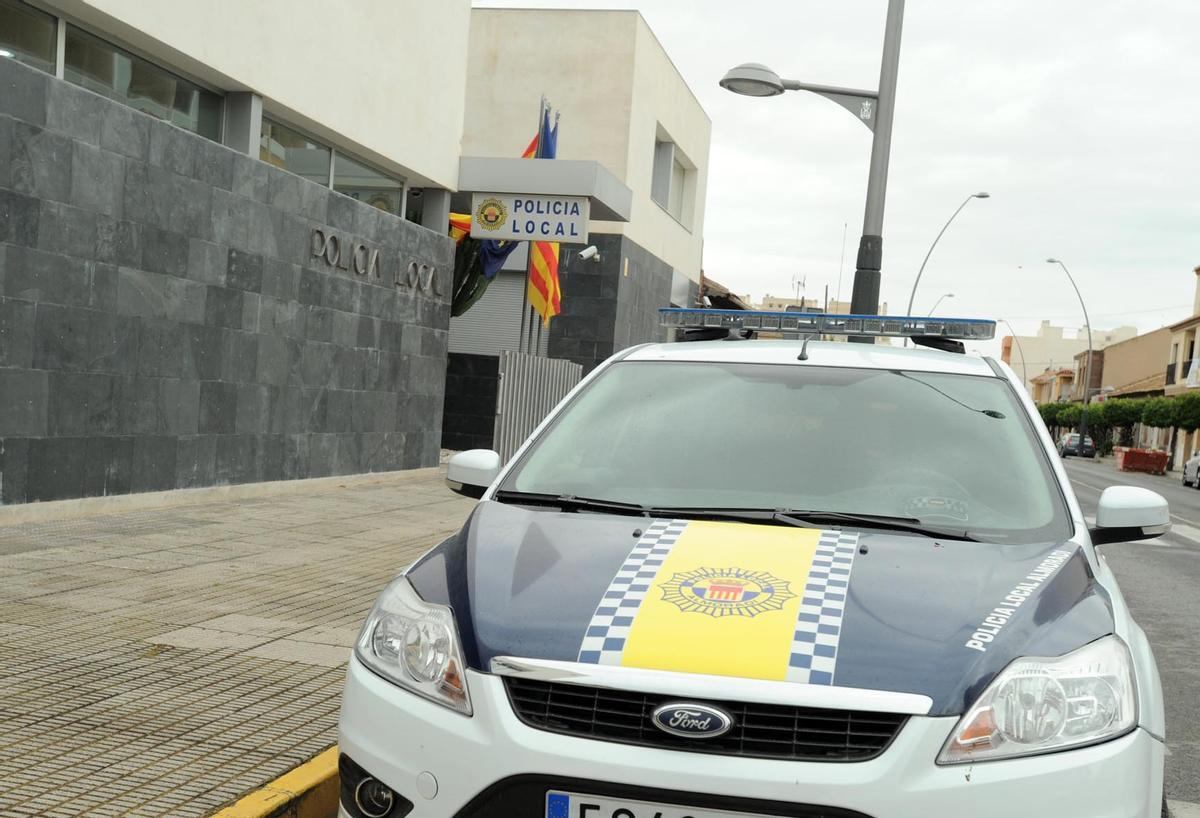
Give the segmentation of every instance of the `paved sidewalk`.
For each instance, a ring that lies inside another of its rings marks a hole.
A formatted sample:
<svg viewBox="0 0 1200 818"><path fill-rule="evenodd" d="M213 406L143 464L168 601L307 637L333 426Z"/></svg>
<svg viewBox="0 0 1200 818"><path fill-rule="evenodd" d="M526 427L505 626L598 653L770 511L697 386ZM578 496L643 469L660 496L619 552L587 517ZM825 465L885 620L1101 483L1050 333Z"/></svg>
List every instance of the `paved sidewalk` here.
<svg viewBox="0 0 1200 818"><path fill-rule="evenodd" d="M345 663L363 617L381 587L422 551L457 529L473 503L446 490L441 468L377 476L378 480L321 481L310 489L234 501L219 491L186 492L187 504L6 524L6 509L0 509L0 803L2 816L203 816L333 744Z"/></svg>

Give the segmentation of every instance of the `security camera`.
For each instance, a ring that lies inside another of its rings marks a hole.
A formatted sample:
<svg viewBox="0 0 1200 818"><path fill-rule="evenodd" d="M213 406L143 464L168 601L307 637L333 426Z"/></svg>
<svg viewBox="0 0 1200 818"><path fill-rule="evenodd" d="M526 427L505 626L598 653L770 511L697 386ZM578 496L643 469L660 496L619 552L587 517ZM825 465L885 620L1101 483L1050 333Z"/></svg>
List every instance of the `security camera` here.
<svg viewBox="0 0 1200 818"><path fill-rule="evenodd" d="M591 245L582 250L577 253L577 257L581 260L591 260L598 263L600 260L600 256L597 246Z"/></svg>

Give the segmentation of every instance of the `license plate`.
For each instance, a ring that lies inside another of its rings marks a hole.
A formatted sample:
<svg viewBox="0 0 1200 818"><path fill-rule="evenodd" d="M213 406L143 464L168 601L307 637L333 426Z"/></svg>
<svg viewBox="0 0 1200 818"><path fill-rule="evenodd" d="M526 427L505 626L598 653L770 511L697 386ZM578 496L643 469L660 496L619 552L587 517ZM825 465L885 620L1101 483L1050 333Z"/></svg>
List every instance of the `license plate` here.
<svg viewBox="0 0 1200 818"><path fill-rule="evenodd" d="M545 818L734 818L739 814L726 811L629 800L557 791L547 791Z"/></svg>

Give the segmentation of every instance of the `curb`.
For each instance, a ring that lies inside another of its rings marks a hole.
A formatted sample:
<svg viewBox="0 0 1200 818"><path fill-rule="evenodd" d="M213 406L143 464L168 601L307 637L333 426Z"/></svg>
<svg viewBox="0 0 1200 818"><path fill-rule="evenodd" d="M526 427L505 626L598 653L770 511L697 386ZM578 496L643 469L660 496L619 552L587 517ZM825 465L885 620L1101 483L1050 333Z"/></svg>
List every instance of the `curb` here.
<svg viewBox="0 0 1200 818"><path fill-rule="evenodd" d="M81 516L148 510L156 510L217 502L233 502L241 500L287 495L370 484L419 481L439 473L445 467L438 467L292 480L240 484L41 502L0 506L0 526L7 526L49 521Z"/></svg>
<svg viewBox="0 0 1200 818"><path fill-rule="evenodd" d="M235 803L214 813L210 818L332 818L337 815L339 803L338 748L336 744L311 759L256 790L244 796Z"/></svg>

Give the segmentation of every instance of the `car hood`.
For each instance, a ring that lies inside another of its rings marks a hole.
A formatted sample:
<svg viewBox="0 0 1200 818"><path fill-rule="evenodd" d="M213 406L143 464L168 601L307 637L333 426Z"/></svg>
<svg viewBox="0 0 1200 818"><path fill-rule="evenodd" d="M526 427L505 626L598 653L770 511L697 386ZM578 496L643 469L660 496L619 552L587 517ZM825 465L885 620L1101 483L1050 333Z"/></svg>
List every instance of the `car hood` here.
<svg viewBox="0 0 1200 818"><path fill-rule="evenodd" d="M946 540L875 530L820 530L785 526L560 512L486 501L479 503L462 530L419 560L407 574L421 597L453 607L469 665L484 671L495 656L559 660L923 694L933 700L931 715L961 714L1003 667L1019 656L1058 656L1114 631L1111 606L1080 548L1073 543L994 544Z"/></svg>

